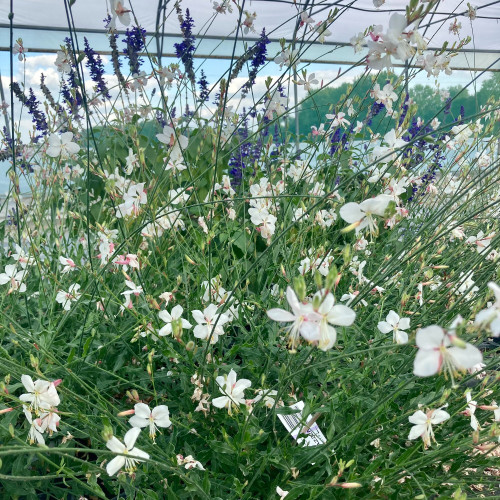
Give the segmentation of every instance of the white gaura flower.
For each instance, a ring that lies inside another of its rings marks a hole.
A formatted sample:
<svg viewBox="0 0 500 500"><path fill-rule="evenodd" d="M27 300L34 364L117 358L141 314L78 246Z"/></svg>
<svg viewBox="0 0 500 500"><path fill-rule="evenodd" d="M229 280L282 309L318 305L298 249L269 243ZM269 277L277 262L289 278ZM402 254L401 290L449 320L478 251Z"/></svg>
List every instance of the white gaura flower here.
<svg viewBox="0 0 500 500"><path fill-rule="evenodd" d="M130 24L130 10L125 8L123 0L111 0L111 6L112 18L109 27L110 29L114 29L116 25L116 19L118 19L122 25L127 26Z"/></svg>
<svg viewBox="0 0 500 500"><path fill-rule="evenodd" d="M45 440L43 436L47 426L46 422L43 421L38 418L33 419L32 415L28 408L23 405L23 411L28 422L30 426L28 437L30 444L34 444L36 442L43 445L45 444Z"/></svg>
<svg viewBox="0 0 500 500"><path fill-rule="evenodd" d="M135 443L142 429L134 427L124 435L124 444L122 443L114 436L109 439L106 444L107 448L113 452L122 454L112 459L106 466L106 470L109 476L112 476L125 466L125 471L132 473L136 468L136 462L140 462L149 459L149 454L135 447Z"/></svg>
<svg viewBox="0 0 500 500"><path fill-rule="evenodd" d="M79 284L72 284L69 288L68 292L62 290L58 291L56 297L56 301L62 305L64 310L69 311L71 307L71 302L77 301L81 295L79 292L80 286Z"/></svg>
<svg viewBox="0 0 500 500"><path fill-rule="evenodd" d="M475 411L477 407L477 401L473 400L472 399L471 392L469 389L466 393L466 396L468 408L464 411L464 414L470 417L471 419L470 425L474 431L478 430L479 426L479 423L475 415Z"/></svg>
<svg viewBox="0 0 500 500"><path fill-rule="evenodd" d="M63 159L67 159L72 155L78 153L80 149L80 146L72 141L73 136L73 132L65 132L60 135L54 134L50 134L48 141L49 145L46 152L48 156L55 157L59 156Z"/></svg>
<svg viewBox="0 0 500 500"><path fill-rule="evenodd" d="M185 469L189 470L195 468L199 469L200 470L205 470L205 469L199 461L195 460L193 456L189 455L185 457L183 455L179 454L177 455L176 456L178 465L184 465Z"/></svg>
<svg viewBox="0 0 500 500"><path fill-rule="evenodd" d="M408 341L408 334L404 331L410 328L410 318L402 318L395 312L391 310L388 314L385 321L379 322L377 326L380 332L386 334L392 331L393 333L393 341L398 344L406 344Z"/></svg>
<svg viewBox="0 0 500 500"><path fill-rule="evenodd" d="M143 403L137 403L134 407L135 414L130 418L129 422L132 427L140 428L149 427L149 435L151 439L155 440L156 432L158 427L167 428L171 426L168 407L164 405L160 405L150 410L149 406Z"/></svg>
<svg viewBox="0 0 500 500"><path fill-rule="evenodd" d="M237 381L237 375L235 371L231 369L231 370L227 376L218 376L216 379L219 389L224 395L212 400L212 405L218 408L227 408L230 415L231 413L232 406L238 407L238 405L245 403L244 390L251 386L251 381L247 379L241 379Z"/></svg>
<svg viewBox="0 0 500 500"><path fill-rule="evenodd" d="M283 500L289 493L289 491L286 491L281 488L278 485L276 488L276 493L279 495L280 499L281 500Z"/></svg>
<svg viewBox="0 0 500 500"><path fill-rule="evenodd" d="M172 148L171 153L171 157L178 159L182 157L182 151L188 147L188 142L189 142L187 137L176 132L174 128L167 125L163 128L162 133L156 135L157 139L164 144L168 145Z"/></svg>
<svg viewBox="0 0 500 500"><path fill-rule="evenodd" d="M419 348L414 361L414 374L421 377L430 376L445 371L452 377L458 371L464 371L482 362L482 354L476 347L468 343L464 343L455 336L447 333L440 327L436 325L432 325L418 330L416 336L416 343Z"/></svg>
<svg viewBox="0 0 500 500"><path fill-rule="evenodd" d="M355 228L357 234L358 233L367 226L371 233L376 235L378 232L377 222L373 216L377 216L384 217L389 204L394 199L389 195L382 194L366 200L359 204L354 202L348 203L341 207L339 213L341 217Z"/></svg>
<svg viewBox="0 0 500 500"><path fill-rule="evenodd" d="M159 330L158 335L161 336L171 335L173 331L172 323L176 321L178 322L182 329L186 328L187 329L192 327L191 323L185 319L181 318L183 311L182 306L177 305L172 308L171 314L165 310L160 311L159 315L160 319L167 324Z"/></svg>
<svg viewBox="0 0 500 500"><path fill-rule="evenodd" d="M23 282L26 276L27 271L25 269L18 271L16 264L10 264L5 266L4 273L0 273L0 285L10 283L9 294L16 290L22 293L26 291L26 284Z"/></svg>
<svg viewBox="0 0 500 500"><path fill-rule="evenodd" d="M350 125L350 123L345 117L345 113L341 112L337 113L339 114L326 114L326 118L329 120L333 120L332 121L330 125L330 128L332 128L340 126L345 127L346 125Z"/></svg>
<svg viewBox="0 0 500 500"><path fill-rule="evenodd" d="M475 325L488 325L494 337L500 337L500 286L491 281L488 286L493 292L495 296L495 302L489 307L477 313L475 320Z"/></svg>
<svg viewBox="0 0 500 500"><path fill-rule="evenodd" d="M217 314L217 305L213 304L209 304L204 310L203 312L199 310L193 310L192 313L193 317L198 324L194 328L194 336L201 339L210 340L211 345L217 342L219 336L224 334L223 325L229 321L229 316L223 313L221 314Z"/></svg>
<svg viewBox="0 0 500 500"><path fill-rule="evenodd" d="M274 390L268 390L260 389L252 402L256 403L262 400L263 400L264 406L265 406L270 409L274 407L275 405L275 399L278 393Z"/></svg>
<svg viewBox="0 0 500 500"><path fill-rule="evenodd" d="M57 409L53 408L46 412L41 412L38 419L38 423L46 428L51 436L55 432L57 432L57 427L60 421L60 417L57 412Z"/></svg>
<svg viewBox="0 0 500 500"><path fill-rule="evenodd" d="M51 382L39 379L34 382L29 375L21 375L21 381L25 388L28 392L20 396L19 399L24 402L29 404L29 411L33 411L38 414L40 410L47 410L60 404L60 400L54 382Z"/></svg>
<svg viewBox="0 0 500 500"><path fill-rule="evenodd" d="M336 329L331 325L340 326L351 326L355 320L356 314L352 309L342 304L334 304L335 300L332 293L328 293L324 298L316 312L322 317L319 326L319 337L318 348L324 351L331 349L335 343L337 336ZM321 292L319 292L315 295L321 297Z"/></svg>
<svg viewBox="0 0 500 500"><path fill-rule="evenodd" d="M395 151L406 146L408 143L402 139L397 137L395 128L384 135L384 141L388 146L377 146L374 148L373 155L376 161L382 163L386 164L392 160L395 160L397 156Z"/></svg>
<svg viewBox="0 0 500 500"><path fill-rule="evenodd" d="M277 308L274 308L267 311L268 317L274 321L292 323L288 328L289 339L289 343L293 350L298 344L300 336L309 341L315 341L319 339L319 323L322 319L321 315L313 310L312 304L308 303L301 303L298 299L295 293L291 287L287 287L286 296L292 312Z"/></svg>
<svg viewBox="0 0 500 500"><path fill-rule="evenodd" d="M451 417L446 411L439 409L434 410L428 410L426 414L420 410L416 411L413 415L409 417L409 422L414 424L409 434L408 439L413 440L421 437L424 443L425 449L431 445L431 440L435 441L432 425L437 425L447 420Z"/></svg>
<svg viewBox="0 0 500 500"><path fill-rule="evenodd" d="M20 264L21 268L26 269L26 267L33 265L36 262L34 257L31 256L24 250L18 245L16 243L15 248L15 253L12 254L12 257Z"/></svg>
<svg viewBox="0 0 500 500"><path fill-rule="evenodd" d="M64 266L60 274L64 274L76 268L76 266L75 262L71 259L66 257L60 256L59 259L59 263Z"/></svg>

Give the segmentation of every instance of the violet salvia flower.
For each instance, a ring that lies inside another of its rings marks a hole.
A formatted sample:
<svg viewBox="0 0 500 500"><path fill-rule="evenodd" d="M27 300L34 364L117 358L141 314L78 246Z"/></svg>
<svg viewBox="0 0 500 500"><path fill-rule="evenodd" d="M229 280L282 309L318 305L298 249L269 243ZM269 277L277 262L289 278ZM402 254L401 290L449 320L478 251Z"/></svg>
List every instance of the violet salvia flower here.
<svg viewBox="0 0 500 500"><path fill-rule="evenodd" d="M48 130L48 126L45 114L40 110L38 109L39 103L31 87L29 90L29 98L27 98L20 88L18 83L14 82L12 85L12 89L17 98L28 108L28 113L32 115L32 120L35 125L37 130L41 132L44 136Z"/></svg>
<svg viewBox="0 0 500 500"><path fill-rule="evenodd" d="M406 93L402 108L402 112L400 118L399 117L398 127L402 127L404 121L406 117L408 112L409 106L408 101L409 103L409 95L410 94Z"/></svg>
<svg viewBox="0 0 500 500"><path fill-rule="evenodd" d="M76 115L78 108L82 105L83 99L78 87L78 86L73 78L67 78L71 86L71 91L68 87L66 82L62 81L61 86L61 92L62 96L68 107L68 110L70 114Z"/></svg>
<svg viewBox="0 0 500 500"><path fill-rule="evenodd" d="M206 78L205 74L203 70L201 70L201 76L197 83L198 83L200 90L199 99L202 103L208 101L210 92L208 88L208 82Z"/></svg>
<svg viewBox="0 0 500 500"><path fill-rule="evenodd" d="M127 46L123 53L128 57L131 74L138 74L143 60L139 57L139 53L145 48L144 39L146 30L135 25L132 29L126 29L126 37L122 41L126 43Z"/></svg>
<svg viewBox="0 0 500 500"><path fill-rule="evenodd" d="M267 46L270 42L270 41L265 32L265 29L263 29L259 40L250 50L252 54L251 68L249 72L249 79L245 84L242 92L242 96L245 96L249 91L254 83L259 69L266 61L267 50Z"/></svg>
<svg viewBox="0 0 500 500"><path fill-rule="evenodd" d="M92 80L96 83L96 91L104 97L109 98L111 97L108 90L106 83L103 76L104 74L104 66L100 55L95 52L90 46L87 38L84 36L84 51L87 58L86 67L89 69Z"/></svg>
<svg viewBox="0 0 500 500"><path fill-rule="evenodd" d="M193 65L193 55L195 51L195 45L196 39L192 32L192 28L194 27L194 21L190 15L189 9L186 9L186 14L184 20L179 12L179 16L181 23L180 27L183 34L183 42L174 44L177 57L181 59L184 65L186 74L193 84L195 83L195 77Z"/></svg>

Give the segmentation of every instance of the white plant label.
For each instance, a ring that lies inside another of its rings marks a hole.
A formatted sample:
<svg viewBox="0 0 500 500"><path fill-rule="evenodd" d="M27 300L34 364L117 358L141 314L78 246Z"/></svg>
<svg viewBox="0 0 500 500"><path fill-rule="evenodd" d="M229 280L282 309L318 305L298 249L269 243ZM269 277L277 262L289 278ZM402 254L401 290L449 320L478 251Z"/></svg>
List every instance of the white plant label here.
<svg viewBox="0 0 500 500"><path fill-rule="evenodd" d="M303 401L299 401L288 408L299 410L297 413L285 415L283 414L278 414L279 419L298 444L302 444L304 442L306 446L317 446L326 443L326 439L316 422L315 422L302 433L307 435L297 439L301 429L307 425L303 420L302 413L305 405Z"/></svg>

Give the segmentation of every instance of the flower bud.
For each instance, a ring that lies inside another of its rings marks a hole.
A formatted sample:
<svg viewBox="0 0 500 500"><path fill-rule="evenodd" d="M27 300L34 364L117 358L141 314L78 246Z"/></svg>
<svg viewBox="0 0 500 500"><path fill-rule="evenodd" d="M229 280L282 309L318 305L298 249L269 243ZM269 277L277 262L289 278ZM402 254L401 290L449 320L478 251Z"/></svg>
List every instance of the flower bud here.
<svg viewBox="0 0 500 500"><path fill-rule="evenodd" d="M120 417L124 416L131 415L135 414L135 410L133 409L129 409L131 410L126 410L118 413L117 416Z"/></svg>
<svg viewBox="0 0 500 500"><path fill-rule="evenodd" d="M189 341L186 345L186 347L185 345L187 351L191 351L194 350L195 346L195 343L193 341Z"/></svg>
<svg viewBox="0 0 500 500"><path fill-rule="evenodd" d="M466 343L466 342L459 338L455 335L448 335L450 342L451 340L452 345L460 348L465 349L467 344Z"/></svg>
<svg viewBox="0 0 500 500"><path fill-rule="evenodd" d="M113 436L113 429L108 425L104 425L104 427L101 433L102 437L106 442L110 440Z"/></svg>
<svg viewBox="0 0 500 500"><path fill-rule="evenodd" d="M315 285L316 285L318 289L321 289L323 285L322 275L316 269L314 276Z"/></svg>
<svg viewBox="0 0 500 500"><path fill-rule="evenodd" d="M337 485L340 486L341 488L348 489L353 489L357 488L362 487L362 484L354 482L346 482L348 483L344 483Z"/></svg>
<svg viewBox="0 0 500 500"><path fill-rule="evenodd" d="M319 295L315 295L313 299L313 308L316 312L318 310L321 304L322 300L320 296Z"/></svg>
<svg viewBox="0 0 500 500"><path fill-rule="evenodd" d="M300 301L304 301L304 300L306 296L306 286L305 281L303 276L298 276L294 278L294 288Z"/></svg>
<svg viewBox="0 0 500 500"><path fill-rule="evenodd" d="M330 269L326 279L326 286L327 290L330 290L335 286L338 273L337 267L334 264Z"/></svg>
<svg viewBox="0 0 500 500"><path fill-rule="evenodd" d="M172 322L172 330L174 337L179 338L181 337L183 330L182 325L182 321L179 317L178 319L174 319Z"/></svg>
<svg viewBox="0 0 500 500"><path fill-rule="evenodd" d="M351 253L351 248L349 244L347 244L344 248L342 253L345 266L346 265L348 265L350 261Z"/></svg>

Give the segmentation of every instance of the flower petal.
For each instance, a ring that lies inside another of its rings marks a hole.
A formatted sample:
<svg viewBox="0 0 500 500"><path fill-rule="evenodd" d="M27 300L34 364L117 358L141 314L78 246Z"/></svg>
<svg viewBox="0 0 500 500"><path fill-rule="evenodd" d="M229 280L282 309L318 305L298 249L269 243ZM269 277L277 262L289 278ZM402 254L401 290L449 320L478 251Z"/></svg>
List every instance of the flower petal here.
<svg viewBox="0 0 500 500"><path fill-rule="evenodd" d="M276 308L267 311L267 314L269 318L275 321L282 322L291 322L296 320L295 316L291 313L282 309Z"/></svg>
<svg viewBox="0 0 500 500"><path fill-rule="evenodd" d="M137 439L142 429L134 427L128 431L127 432L124 437L124 442L128 450L131 450L134 446Z"/></svg>
<svg viewBox="0 0 500 500"><path fill-rule="evenodd" d="M125 457L123 456L115 456L106 466L106 470L109 476L112 476L118 472L125 464Z"/></svg>
<svg viewBox="0 0 500 500"><path fill-rule="evenodd" d="M424 377L431 376L435 374L439 371L441 364L441 353L437 350L426 350L420 349L417 353L414 362L414 368L413 373L417 376Z"/></svg>

